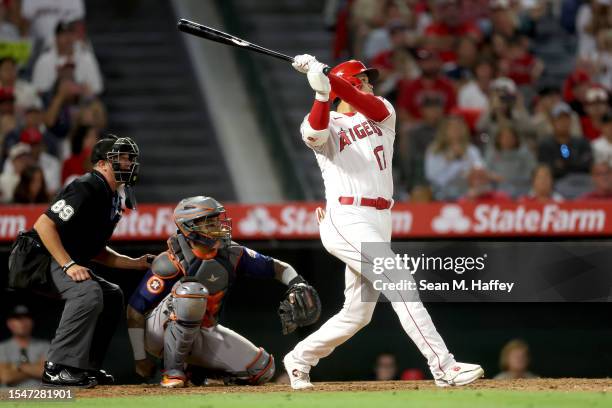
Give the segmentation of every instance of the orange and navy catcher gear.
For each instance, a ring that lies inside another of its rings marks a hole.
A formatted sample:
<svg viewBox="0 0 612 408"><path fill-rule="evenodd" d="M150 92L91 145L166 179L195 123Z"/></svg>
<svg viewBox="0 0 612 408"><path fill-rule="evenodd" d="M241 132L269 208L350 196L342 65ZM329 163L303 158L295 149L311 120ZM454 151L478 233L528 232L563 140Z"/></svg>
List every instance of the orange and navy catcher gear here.
<svg viewBox="0 0 612 408"><path fill-rule="evenodd" d="M182 234L190 243L192 249L195 256L201 259L209 259L214 258L218 249L231 244L231 219L227 215L223 205L213 198L205 196L197 196L182 199L175 209L173 215L175 223Z"/></svg>

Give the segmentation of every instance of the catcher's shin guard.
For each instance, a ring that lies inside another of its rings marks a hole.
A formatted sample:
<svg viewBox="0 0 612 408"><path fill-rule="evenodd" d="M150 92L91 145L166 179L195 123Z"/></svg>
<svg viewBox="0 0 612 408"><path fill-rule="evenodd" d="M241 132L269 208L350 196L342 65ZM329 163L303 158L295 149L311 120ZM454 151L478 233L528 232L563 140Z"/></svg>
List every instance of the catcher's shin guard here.
<svg viewBox="0 0 612 408"><path fill-rule="evenodd" d="M206 310L208 291L201 283L194 281L187 280L176 283L172 291L172 300L171 304L172 314L164 334L164 367L166 371L175 370L183 370L186 358L189 354L196 336L200 330L200 326Z"/></svg>
<svg viewBox="0 0 612 408"><path fill-rule="evenodd" d="M245 382L252 385L258 385L266 383L272 379L275 373L275 366L274 357L265 350L261 346L254 360L246 367L246 373L247 377Z"/></svg>

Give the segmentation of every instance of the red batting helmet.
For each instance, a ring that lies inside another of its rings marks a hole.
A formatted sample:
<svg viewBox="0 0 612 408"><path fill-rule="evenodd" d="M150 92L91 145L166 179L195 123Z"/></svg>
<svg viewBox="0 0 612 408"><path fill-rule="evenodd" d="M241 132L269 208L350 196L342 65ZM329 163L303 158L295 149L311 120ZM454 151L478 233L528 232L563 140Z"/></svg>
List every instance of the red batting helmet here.
<svg viewBox="0 0 612 408"><path fill-rule="evenodd" d="M337 65L329 72L347 80L354 86L357 87L361 85L361 81L355 76L361 74L366 74L370 82L372 83L378 78L379 74L378 70L374 68L367 68L361 61L355 60L350 60ZM333 103L337 96L332 90L330 94L330 99Z"/></svg>

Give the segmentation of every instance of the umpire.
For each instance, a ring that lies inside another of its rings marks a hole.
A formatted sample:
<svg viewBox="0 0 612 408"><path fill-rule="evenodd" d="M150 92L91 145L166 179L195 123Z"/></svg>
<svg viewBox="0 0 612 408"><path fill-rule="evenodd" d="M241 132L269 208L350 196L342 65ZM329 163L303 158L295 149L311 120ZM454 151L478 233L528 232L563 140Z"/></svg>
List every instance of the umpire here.
<svg viewBox="0 0 612 408"><path fill-rule="evenodd" d="M48 253L48 283L43 290L46 294L59 295L65 302L62 317L50 347L42 378L43 385L54 386L92 387L98 384L110 384L114 382L113 377L100 368L112 336L123 313L123 294L118 286L99 277L88 267L92 261L112 268L146 270L153 258L148 254L135 259L119 254L106 246L122 214L122 198L126 198L126 206L132 208L134 202L131 188L137 180L139 165L139 149L135 142L128 138L108 135L94 146L91 157L94 171L77 179L61 190L47 210L37 220L33 229L27 233L33 241L43 245ZM14 250L11 256L19 259Z"/></svg>

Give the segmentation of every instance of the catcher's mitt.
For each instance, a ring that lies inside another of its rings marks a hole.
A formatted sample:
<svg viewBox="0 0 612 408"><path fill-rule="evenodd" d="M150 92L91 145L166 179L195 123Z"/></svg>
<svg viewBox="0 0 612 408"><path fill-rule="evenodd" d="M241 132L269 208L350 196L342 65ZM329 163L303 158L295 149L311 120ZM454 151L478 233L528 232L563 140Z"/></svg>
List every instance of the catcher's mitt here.
<svg viewBox="0 0 612 408"><path fill-rule="evenodd" d="M280 302L278 312L282 326L282 331L284 335L291 333L297 328L313 324L319 319L321 312L321 302L317 291L311 286L301 277L297 277L291 283L285 295L285 299Z"/></svg>

